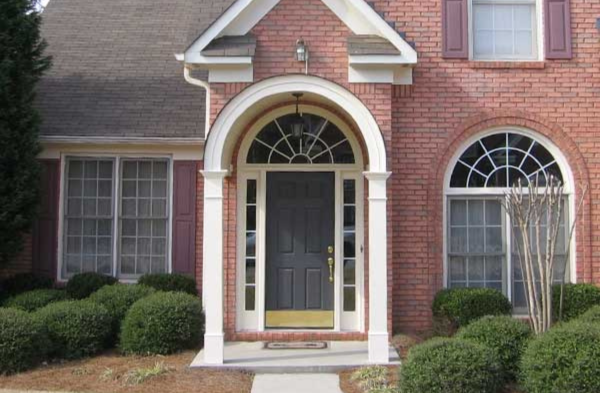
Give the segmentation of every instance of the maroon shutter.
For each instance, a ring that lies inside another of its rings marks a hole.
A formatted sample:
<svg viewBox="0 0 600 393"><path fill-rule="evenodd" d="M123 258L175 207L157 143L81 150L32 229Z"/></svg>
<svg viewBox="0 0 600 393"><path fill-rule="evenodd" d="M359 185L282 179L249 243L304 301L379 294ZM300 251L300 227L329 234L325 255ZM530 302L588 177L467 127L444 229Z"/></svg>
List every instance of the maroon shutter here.
<svg viewBox="0 0 600 393"><path fill-rule="evenodd" d="M545 0L545 46L547 59L572 59L571 27L570 4L570 0Z"/></svg>
<svg viewBox="0 0 600 393"><path fill-rule="evenodd" d="M60 160L41 160L43 169L41 177L41 205L39 215L33 226L32 239L32 268L35 273L53 278L56 278L56 270L58 235L59 188L60 180Z"/></svg>
<svg viewBox="0 0 600 393"><path fill-rule="evenodd" d="M451 58L468 59L469 52L468 37L468 9L467 0L442 0L442 50L444 58Z"/></svg>
<svg viewBox="0 0 600 393"><path fill-rule="evenodd" d="M173 250L172 255L174 272L194 275L195 259L196 207L196 162L192 161L174 161L173 198Z"/></svg>

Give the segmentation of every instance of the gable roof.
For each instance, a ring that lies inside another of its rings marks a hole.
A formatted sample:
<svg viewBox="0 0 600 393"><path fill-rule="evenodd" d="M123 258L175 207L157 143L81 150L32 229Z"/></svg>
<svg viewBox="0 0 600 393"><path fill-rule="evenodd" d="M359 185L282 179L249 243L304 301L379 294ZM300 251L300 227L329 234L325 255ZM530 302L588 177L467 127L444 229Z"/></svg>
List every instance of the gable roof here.
<svg viewBox="0 0 600 393"><path fill-rule="evenodd" d="M279 0L236 0L201 34L190 45L185 51L183 57L185 62L191 64L214 64L218 62L202 52L216 40L229 36L243 36L249 33L252 28L281 1ZM414 48L383 19L382 15L378 13L365 0L321 0L355 35L360 36L378 37L390 43L398 52L391 61L396 64L414 65L417 61L417 54ZM240 57L240 62L248 62L250 55L245 58Z"/></svg>
<svg viewBox="0 0 600 393"><path fill-rule="evenodd" d="M51 0L43 14L42 34L49 44L47 51L53 58L53 67L42 79L38 88L36 104L43 118L41 129L42 138L78 136L113 137L202 138L204 134L204 91L185 82L181 65L173 59L173 53L178 52L206 28L231 4L234 0L179 0L166 3L162 0Z"/></svg>

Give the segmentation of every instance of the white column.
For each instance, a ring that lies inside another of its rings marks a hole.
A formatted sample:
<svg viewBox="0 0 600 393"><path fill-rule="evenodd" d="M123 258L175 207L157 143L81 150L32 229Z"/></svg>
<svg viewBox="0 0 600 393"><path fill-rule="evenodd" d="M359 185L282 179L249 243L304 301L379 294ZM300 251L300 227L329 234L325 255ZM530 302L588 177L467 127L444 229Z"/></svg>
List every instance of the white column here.
<svg viewBox="0 0 600 393"><path fill-rule="evenodd" d="M202 171L204 178L204 206L203 229L203 302L205 313L204 360L208 364L223 364L224 358L224 333L223 329L224 311L223 244L223 181L228 171Z"/></svg>
<svg viewBox="0 0 600 393"><path fill-rule="evenodd" d="M369 205L369 237L369 323L368 342L369 362L377 364L389 364L388 306L387 265L387 180L391 174L390 172L364 172L369 184L369 193L368 197Z"/></svg>

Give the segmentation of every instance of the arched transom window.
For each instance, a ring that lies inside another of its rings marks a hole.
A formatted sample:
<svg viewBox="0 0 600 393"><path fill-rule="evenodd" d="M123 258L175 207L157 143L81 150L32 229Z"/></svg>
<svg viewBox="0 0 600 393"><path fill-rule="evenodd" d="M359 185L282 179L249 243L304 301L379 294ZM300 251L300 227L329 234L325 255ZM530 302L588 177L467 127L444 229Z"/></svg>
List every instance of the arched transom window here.
<svg viewBox="0 0 600 393"><path fill-rule="evenodd" d="M524 189L533 181L541 188L551 175L563 182L564 177L558 160L543 143L529 136L514 132L499 132L481 138L466 147L450 170L451 175L446 188L446 285L450 287L488 287L503 291L512 300L516 313L524 312L526 305L525 293L516 244L509 215L503 207L503 200L509 188L520 179ZM557 280L563 276L566 263L566 239L569 208L564 207L556 255L562 263L555 271ZM564 204L570 203L567 195Z"/></svg>
<svg viewBox="0 0 600 393"><path fill-rule="evenodd" d="M564 180L556 160L548 150L540 143L524 135L508 132L495 134L482 138L470 145L460 157L453 171L450 184L451 187L466 188L484 187L488 188L507 187L511 186L521 179L521 184L525 187L532 181L537 181L539 186L544 186L549 176Z"/></svg>
<svg viewBox="0 0 600 393"><path fill-rule="evenodd" d="M355 158L351 145L344 133L334 124L325 118L312 114L305 114L301 116L294 114L285 115L274 120L263 128L257 135L252 143L247 156L247 163L252 164L355 164Z"/></svg>

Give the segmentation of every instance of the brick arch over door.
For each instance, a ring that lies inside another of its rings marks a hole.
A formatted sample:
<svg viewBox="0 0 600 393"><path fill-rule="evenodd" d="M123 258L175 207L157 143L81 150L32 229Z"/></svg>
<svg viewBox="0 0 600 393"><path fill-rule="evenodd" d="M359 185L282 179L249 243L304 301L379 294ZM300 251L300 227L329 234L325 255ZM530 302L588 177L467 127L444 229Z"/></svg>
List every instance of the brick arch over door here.
<svg viewBox="0 0 600 393"><path fill-rule="evenodd" d="M470 118L450 133L445 144L440 145L435 156L440 158L430 166L428 198L428 224L430 235L429 275L436 284L431 286L431 300L439 288L443 288L443 221L443 203L446 174L452 159L464 145L466 141L487 130L504 127L517 127L527 129L548 139L560 150L571 170L574 184L572 186L576 204L581 196L581 188L589 184L589 173L584 159L576 143L557 125L543 118L527 112L507 110L491 113L486 113ZM576 230L576 250L577 276L579 281L592 282L591 239L590 206L591 200L589 191L585 196L584 204Z"/></svg>

